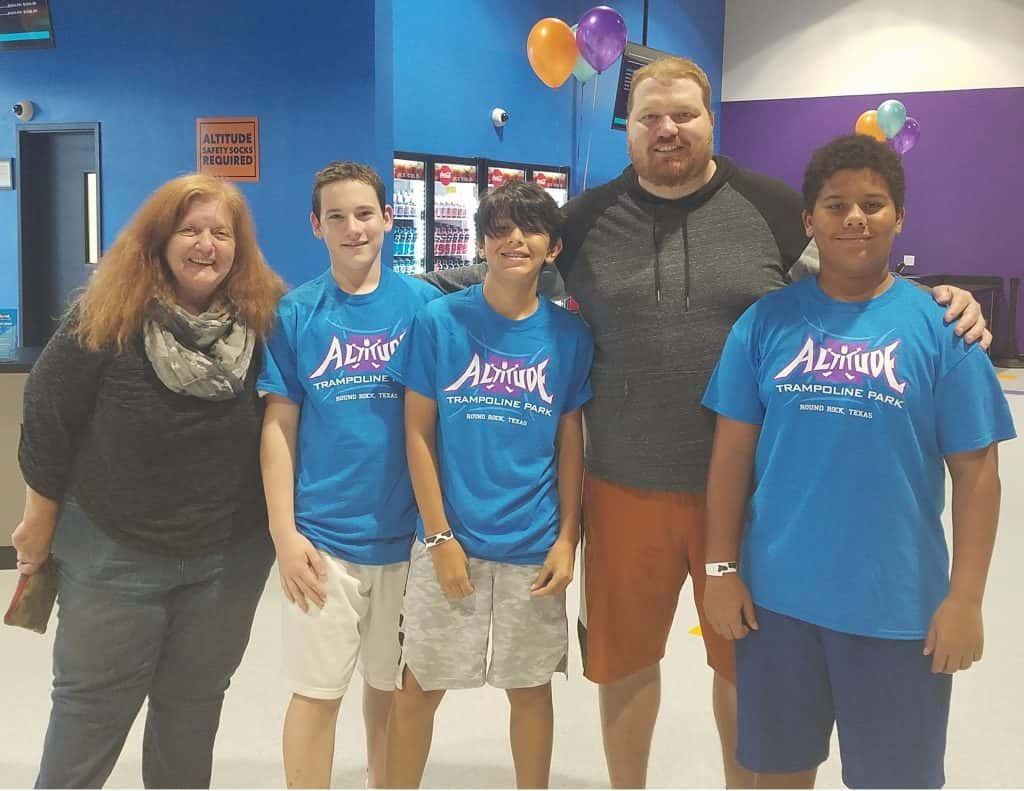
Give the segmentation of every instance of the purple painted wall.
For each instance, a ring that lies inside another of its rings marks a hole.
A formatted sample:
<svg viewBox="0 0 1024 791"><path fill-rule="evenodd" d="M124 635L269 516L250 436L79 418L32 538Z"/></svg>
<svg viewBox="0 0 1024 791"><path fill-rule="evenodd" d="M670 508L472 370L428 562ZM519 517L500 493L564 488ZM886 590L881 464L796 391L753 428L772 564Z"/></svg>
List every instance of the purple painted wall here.
<svg viewBox="0 0 1024 791"><path fill-rule="evenodd" d="M894 246L892 262L899 263L905 253L916 256L916 274L996 275L1006 278L1006 289L997 306L1000 326L1007 315L1008 277L1024 277L1024 245L1021 241L1020 193L1024 188L1024 88L994 89L751 101L723 102L720 115L721 151L746 167L770 174L799 189L806 163L815 148L838 135L850 133L861 111L874 108L886 98L898 98L907 106L908 114L919 121L923 132L916 146L903 157L907 182L907 220ZM1024 292L1018 306L1018 347L1024 353ZM1009 338L1004 329L997 327L996 347Z"/></svg>

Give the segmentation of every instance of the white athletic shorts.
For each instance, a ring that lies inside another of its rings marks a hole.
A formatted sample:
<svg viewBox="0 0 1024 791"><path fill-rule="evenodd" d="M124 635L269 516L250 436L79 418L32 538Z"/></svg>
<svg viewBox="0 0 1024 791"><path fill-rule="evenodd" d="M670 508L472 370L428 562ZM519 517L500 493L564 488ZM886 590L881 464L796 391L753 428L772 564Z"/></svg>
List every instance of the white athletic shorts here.
<svg viewBox="0 0 1024 791"><path fill-rule="evenodd" d="M322 610L312 603L305 614L298 605L284 599L282 620L283 652L286 677L294 693L315 699L336 699L345 695L357 663L364 679L372 688L385 691L392 691L400 656L399 630L402 602L409 564L405 562L376 566L351 563L321 550L320 555L326 567L326 604Z"/></svg>

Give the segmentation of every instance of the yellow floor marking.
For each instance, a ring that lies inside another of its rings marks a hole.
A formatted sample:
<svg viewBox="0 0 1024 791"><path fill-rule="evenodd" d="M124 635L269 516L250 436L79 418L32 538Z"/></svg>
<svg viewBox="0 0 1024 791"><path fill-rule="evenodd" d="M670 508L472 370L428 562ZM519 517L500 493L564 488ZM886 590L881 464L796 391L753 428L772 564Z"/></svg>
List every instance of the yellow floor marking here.
<svg viewBox="0 0 1024 791"><path fill-rule="evenodd" d="M697 625L687 632L692 635L698 636L702 636L702 631L700 625Z"/></svg>
<svg viewBox="0 0 1024 791"><path fill-rule="evenodd" d="M1005 379L1014 380L1018 378L1018 375L1005 372L997 374L998 378Z"/></svg>

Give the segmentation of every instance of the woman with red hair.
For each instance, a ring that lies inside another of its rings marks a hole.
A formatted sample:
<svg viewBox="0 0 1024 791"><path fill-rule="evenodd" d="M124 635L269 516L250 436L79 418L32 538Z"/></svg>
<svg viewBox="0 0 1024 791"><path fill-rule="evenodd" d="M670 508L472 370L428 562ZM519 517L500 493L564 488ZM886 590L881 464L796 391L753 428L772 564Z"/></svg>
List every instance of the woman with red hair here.
<svg viewBox="0 0 1024 791"><path fill-rule="evenodd" d="M212 177L194 174L176 178L157 189L123 230L36 363L27 381L19 461L27 485L24 515L13 536L20 572L31 575L48 561L58 570L59 618L55 640L53 702L37 787L101 787L109 776L142 702L148 697L142 768L146 787L208 787L214 741L224 694L246 646L255 609L274 555L268 532L258 461L262 406L255 388L262 345L284 287L259 250L248 206L236 187Z"/></svg>

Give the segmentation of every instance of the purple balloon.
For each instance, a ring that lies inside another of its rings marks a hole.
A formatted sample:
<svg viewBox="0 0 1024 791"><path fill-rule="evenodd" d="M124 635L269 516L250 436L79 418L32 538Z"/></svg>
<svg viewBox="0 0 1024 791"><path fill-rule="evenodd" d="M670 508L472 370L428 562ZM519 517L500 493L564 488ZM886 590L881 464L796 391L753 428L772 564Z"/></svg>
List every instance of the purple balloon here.
<svg viewBox="0 0 1024 791"><path fill-rule="evenodd" d="M900 155L904 154L914 147L920 136L921 132L921 128L919 122L912 117L908 117L900 131L890 139L889 144L892 149Z"/></svg>
<svg viewBox="0 0 1024 791"><path fill-rule="evenodd" d="M577 46L584 59L599 73L605 70L621 56L627 41L627 30L622 16L612 8L605 6L597 6L586 12L579 21L576 34Z"/></svg>

